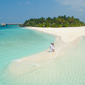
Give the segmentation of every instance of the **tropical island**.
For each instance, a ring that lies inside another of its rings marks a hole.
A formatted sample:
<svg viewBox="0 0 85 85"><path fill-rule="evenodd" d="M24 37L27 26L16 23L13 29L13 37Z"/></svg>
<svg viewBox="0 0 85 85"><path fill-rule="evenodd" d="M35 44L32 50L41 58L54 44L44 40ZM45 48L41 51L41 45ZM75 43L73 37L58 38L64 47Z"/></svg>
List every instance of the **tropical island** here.
<svg viewBox="0 0 85 85"><path fill-rule="evenodd" d="M26 20L22 26L26 26L37 27L74 27L85 26L85 23L79 20L78 18L74 18L73 16L71 17L68 16L67 18L65 14L64 16L60 16L52 18L49 17L47 18L42 17L37 19L33 18L29 19L30 20Z"/></svg>

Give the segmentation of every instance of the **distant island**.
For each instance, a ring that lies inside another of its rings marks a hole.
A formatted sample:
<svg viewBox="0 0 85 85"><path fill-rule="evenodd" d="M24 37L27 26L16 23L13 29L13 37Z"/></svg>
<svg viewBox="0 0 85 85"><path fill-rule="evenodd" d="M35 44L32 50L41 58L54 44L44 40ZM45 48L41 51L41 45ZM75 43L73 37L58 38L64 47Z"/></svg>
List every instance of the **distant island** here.
<svg viewBox="0 0 85 85"><path fill-rule="evenodd" d="M20 26L25 26L38 27L72 27L85 26L85 23L81 21L77 18L72 17L74 16L70 17L68 16L67 18L65 14L64 16L59 16L56 18L57 17L51 18L49 17L45 19L44 17L38 18L39 19L32 18L28 20L25 21L23 25Z"/></svg>
<svg viewBox="0 0 85 85"><path fill-rule="evenodd" d="M24 24L20 23L2 23L1 25L0 23L0 27L9 27L15 25L15 26L19 26L20 24L20 26Z"/></svg>

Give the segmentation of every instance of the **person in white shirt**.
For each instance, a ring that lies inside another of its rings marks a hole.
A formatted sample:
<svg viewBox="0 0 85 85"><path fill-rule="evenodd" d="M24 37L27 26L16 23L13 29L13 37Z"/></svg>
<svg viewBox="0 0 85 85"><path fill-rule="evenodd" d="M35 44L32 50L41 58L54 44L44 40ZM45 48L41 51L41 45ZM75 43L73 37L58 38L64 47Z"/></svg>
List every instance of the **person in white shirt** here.
<svg viewBox="0 0 85 85"><path fill-rule="evenodd" d="M55 47L53 42L52 47L52 51L54 52L55 51Z"/></svg>
<svg viewBox="0 0 85 85"><path fill-rule="evenodd" d="M50 52L52 52L52 44L51 42L50 48Z"/></svg>

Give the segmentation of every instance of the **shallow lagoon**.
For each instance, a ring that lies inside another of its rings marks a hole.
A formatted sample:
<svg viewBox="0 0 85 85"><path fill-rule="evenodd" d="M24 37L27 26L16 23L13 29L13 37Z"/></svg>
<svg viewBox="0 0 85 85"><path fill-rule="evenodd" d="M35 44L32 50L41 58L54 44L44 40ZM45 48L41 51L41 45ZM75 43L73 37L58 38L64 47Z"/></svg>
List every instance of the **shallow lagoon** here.
<svg viewBox="0 0 85 85"><path fill-rule="evenodd" d="M0 27L0 83L1 83L0 85L9 85L9 83L4 84L5 80L4 82L4 78L1 77L4 75L1 75L5 73L2 71L2 70L8 66L6 65L8 65L12 62L20 58L29 56L30 55L43 51L49 48L50 43L53 42L54 42L55 37L54 36L43 33L42 33L32 30L25 29L18 27L12 26L14 27L10 26L12 27L7 27L3 28L5 27ZM1 82L2 80L2 84Z"/></svg>
<svg viewBox="0 0 85 85"><path fill-rule="evenodd" d="M30 66L30 67L29 71L25 71L27 72L23 74L15 74L11 72L10 71L9 69L10 61L9 64L5 65L3 69L2 68L0 78L1 80L0 85L84 85L85 83L85 75L84 77L85 71L85 51L84 53L85 47L84 48L85 41L85 37L83 37L80 42L79 42L75 45L72 46L74 47L70 50L71 51L66 53L66 54L56 58L48 59L48 60L41 63L39 67ZM21 63L21 64L17 66L23 70L27 70L23 68L22 69L22 64L26 64L25 63ZM44 38L48 41L52 38L45 38L48 36L44 36ZM46 44L46 46L49 46L46 49L50 46ZM42 35L41 32L40 35ZM22 57L17 57L20 58ZM48 43L47 41L46 43ZM45 50L44 48L43 50ZM11 62L12 64L12 61Z"/></svg>

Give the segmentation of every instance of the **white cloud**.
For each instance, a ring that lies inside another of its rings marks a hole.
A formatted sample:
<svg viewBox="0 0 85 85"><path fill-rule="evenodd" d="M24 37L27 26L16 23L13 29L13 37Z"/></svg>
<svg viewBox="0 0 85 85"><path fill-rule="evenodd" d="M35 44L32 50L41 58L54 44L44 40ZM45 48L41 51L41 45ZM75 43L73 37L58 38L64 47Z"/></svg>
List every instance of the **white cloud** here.
<svg viewBox="0 0 85 85"><path fill-rule="evenodd" d="M15 19L18 19L18 17L15 17Z"/></svg>
<svg viewBox="0 0 85 85"><path fill-rule="evenodd" d="M8 17L8 19L13 19L10 17Z"/></svg>
<svg viewBox="0 0 85 85"><path fill-rule="evenodd" d="M61 3L59 4L65 5L69 5L70 8L68 9L74 9L80 11L85 11L85 0L58 0L57 1Z"/></svg>
<svg viewBox="0 0 85 85"><path fill-rule="evenodd" d="M20 3L19 1L19 5L22 5L21 1Z"/></svg>
<svg viewBox="0 0 85 85"><path fill-rule="evenodd" d="M19 5L29 4L31 2L27 1L25 2L19 2Z"/></svg>
<svg viewBox="0 0 85 85"><path fill-rule="evenodd" d="M29 4L31 2L27 1L26 4Z"/></svg>

